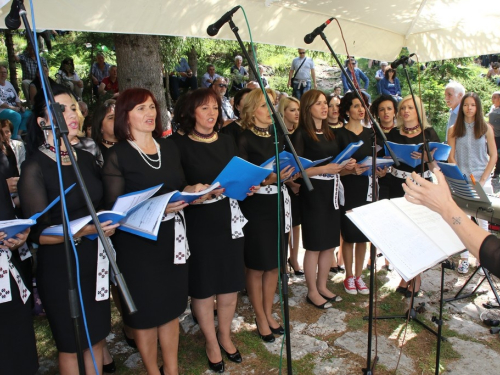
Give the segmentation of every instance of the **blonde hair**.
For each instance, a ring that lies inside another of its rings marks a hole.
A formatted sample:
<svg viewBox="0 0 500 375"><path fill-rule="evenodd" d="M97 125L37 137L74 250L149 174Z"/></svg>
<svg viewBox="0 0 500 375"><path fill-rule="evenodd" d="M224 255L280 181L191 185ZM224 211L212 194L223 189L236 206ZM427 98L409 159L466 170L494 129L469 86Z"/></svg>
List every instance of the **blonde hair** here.
<svg viewBox="0 0 500 375"><path fill-rule="evenodd" d="M80 109L78 102L74 96L72 95L70 95L71 99L73 103L76 107L76 112L78 117L79 125L79 131L77 135L79 137L86 137L86 135L84 131L83 130L83 126L85 118L84 117Z"/></svg>
<svg viewBox="0 0 500 375"><path fill-rule="evenodd" d="M417 109L417 113L420 113L420 117L422 121L424 129L429 128L432 126L428 123L426 114L425 109L421 100L418 96L415 96L415 101L417 106L416 111ZM400 129L403 125L403 119L400 113L401 108L403 104L407 101L412 101L413 104L413 97L410 95L406 95L401 101L398 106L398 109L396 119L397 119L396 128Z"/></svg>
<svg viewBox="0 0 500 375"><path fill-rule="evenodd" d="M298 104L300 109L300 102L297 98L293 97L282 97L279 102L278 109L278 111L284 119L284 113L285 111L292 102L294 102Z"/></svg>
<svg viewBox="0 0 500 375"><path fill-rule="evenodd" d="M268 96L272 97L273 104L274 103L275 103L277 98L277 94L276 94L275 90L274 90L270 88L267 88L265 89L268 95Z"/></svg>
<svg viewBox="0 0 500 375"><path fill-rule="evenodd" d="M251 129L254 125L254 115L259 105L265 100L264 95L262 91L257 89L255 89L246 95L243 106L240 112L241 115L240 120L241 127L244 129Z"/></svg>

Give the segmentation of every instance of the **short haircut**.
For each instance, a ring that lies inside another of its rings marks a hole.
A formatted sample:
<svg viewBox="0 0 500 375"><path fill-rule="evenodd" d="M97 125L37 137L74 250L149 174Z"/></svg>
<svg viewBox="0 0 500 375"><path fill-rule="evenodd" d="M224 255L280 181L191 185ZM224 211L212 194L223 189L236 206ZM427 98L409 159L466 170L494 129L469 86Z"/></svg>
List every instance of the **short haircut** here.
<svg viewBox="0 0 500 375"><path fill-rule="evenodd" d="M457 96L462 96L465 94L465 90L464 86L460 83L452 80L450 80L450 82L446 85L445 90L450 88L451 89L454 91L456 97Z"/></svg>
<svg viewBox="0 0 500 375"><path fill-rule="evenodd" d="M187 97L182 108L182 114L179 120L179 128L186 134L190 134L195 129L196 121L196 116L195 112L197 108L206 104L212 99L217 103L219 109L216 123L214 127L214 131L219 131L223 124L222 109L222 104L220 98L215 91L208 88L201 88L191 92Z"/></svg>
<svg viewBox="0 0 500 375"><path fill-rule="evenodd" d="M153 131L153 137L160 138L162 134L161 111L159 106L152 92L143 88L132 88L121 92L116 103L114 130L114 134L118 141L130 140L134 140L130 131L129 114L136 106L147 101L148 98L151 98L157 110L155 122L156 125Z"/></svg>
<svg viewBox="0 0 500 375"><path fill-rule="evenodd" d="M234 60L237 61L235 60L243 61L243 59L240 55L236 55L238 56L235 56Z"/></svg>
<svg viewBox="0 0 500 375"><path fill-rule="evenodd" d="M398 104L397 100L391 95L383 94L373 101L371 106L370 107L370 112L374 118L378 118L378 108L381 103L385 101L389 101L393 103L394 111L395 116L397 114Z"/></svg>

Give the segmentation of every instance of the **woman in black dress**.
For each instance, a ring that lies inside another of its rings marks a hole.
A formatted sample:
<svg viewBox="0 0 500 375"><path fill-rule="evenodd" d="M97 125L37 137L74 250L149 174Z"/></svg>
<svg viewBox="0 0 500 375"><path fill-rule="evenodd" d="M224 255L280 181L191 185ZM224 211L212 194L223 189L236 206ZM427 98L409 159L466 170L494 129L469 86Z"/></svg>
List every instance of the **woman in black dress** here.
<svg viewBox="0 0 500 375"><path fill-rule="evenodd" d="M106 160L108 149L118 142L114 134L115 105L116 101L112 99L107 100L94 111L92 118L92 138L99 147L101 151L104 161Z"/></svg>
<svg viewBox="0 0 500 375"><path fill-rule="evenodd" d="M186 259L189 255L186 242L181 242L179 253L175 253L174 243L177 236L183 237L182 226L182 209L188 205L182 201L168 204L165 213L165 218L160 227L156 242L124 231L119 231L113 241L117 254L117 262L127 282L129 290L138 310L135 314L123 316L125 324L133 329L134 338L147 371L148 375L169 374L178 374L178 363L177 358L179 334L179 325L178 316L183 313L187 305L188 287L188 271ZM173 141L160 138L162 131L161 118L156 100L151 92L145 89L135 88L122 92L116 103L114 130L118 143L108 150L108 154L103 170L103 177L105 193L105 207L112 207L118 196L152 187L164 183L157 195L176 190L192 192L202 190L204 185L186 186L178 149ZM162 352L163 364L162 369L158 370L157 359L157 343L159 339Z"/></svg>
<svg viewBox="0 0 500 375"><path fill-rule="evenodd" d="M300 267L298 260L298 256L300 239L300 230L301 220L299 200L299 194L300 184L294 181L287 181L286 184L291 199L292 215L292 233L289 242L289 253L288 264L296 276L300 276L304 275L304 271ZM299 121L300 101L293 97L282 97L278 106L278 110L289 133L293 134L298 127Z"/></svg>
<svg viewBox="0 0 500 375"><path fill-rule="evenodd" d="M354 168L349 171L342 171L341 180L344 186L345 198L345 204L342 208L341 219L341 232L343 240L342 249L342 254L345 264L346 277L344 281L344 288L348 294L368 294L369 291L361 277L366 251L366 243L369 239L345 216L345 212L353 208L369 203L371 199L371 190L368 176L360 176L369 168L356 163ZM336 137L340 150L344 149L351 143L363 140L363 145L351 157L360 162L366 157L372 155L372 138L373 130L364 126L366 112L360 101L353 92L349 92L341 99L340 112L341 119L346 121L345 126L337 130ZM353 259L354 245L355 247L355 271L353 274Z"/></svg>
<svg viewBox="0 0 500 375"><path fill-rule="evenodd" d="M418 119L417 110L410 94L400 101L397 116L397 125L387 135L387 140L395 143L404 144L419 144L423 142L423 136ZM423 165L419 165L415 168L402 162L397 168L392 165L391 172L391 177L389 186L391 198L403 197L405 193L402 186L406 178L414 171L421 175ZM441 142L436 132L427 121L425 110L420 98L415 95L415 99L423 124L426 141L435 142ZM412 291L419 293L421 282L421 275L415 276L414 283L409 284L402 279L397 290L397 291L411 298ZM431 170L438 165L434 161L431 163L424 163L424 178L430 180L431 178ZM412 152L412 159L421 159L421 152ZM424 161L427 161L427 155L424 154Z"/></svg>
<svg viewBox="0 0 500 375"><path fill-rule="evenodd" d="M30 239L38 245L37 285L59 353L59 370L62 375L76 373L78 369L75 338L68 297L68 281L63 237L42 235L42 233L48 226L62 224L60 205L55 205L49 212L41 216L31 230ZM25 217L29 217L42 210L59 195L59 180L52 132L40 128L49 123L43 92L39 91L35 99L35 103L29 125L28 157L23 164L23 172L19 182L19 195ZM86 226L73 236L76 241L84 307L93 351L98 371L102 372L103 357L102 348L110 329L110 300L98 298L96 287L98 252L98 239L90 240L84 236L97 233L94 224ZM99 205L103 192L99 168L93 156L87 151L72 149L85 182L90 196L95 207ZM77 135L79 128L77 107L69 90L55 83L52 87L56 102L64 106L63 114L69 130L68 138L70 142ZM88 211L80 189L78 185L65 195L69 219L73 220L88 215ZM62 176L65 189L77 181L64 145L61 145ZM85 369L87 374L96 374L85 335L82 329L82 346L84 350ZM100 223L107 236L112 235L118 225L106 225L111 222Z"/></svg>
<svg viewBox="0 0 500 375"><path fill-rule="evenodd" d="M225 352L229 360L238 363L242 361L241 355L230 339L231 325L237 302L237 292L244 289L245 284L243 251L244 247L244 238L242 232L241 212L237 201L220 195L222 188L212 191L210 198L201 204L194 204L185 209L187 233L191 254L189 262L189 294L191 298L193 314L197 319L206 341L206 350L210 368L216 372L224 372L224 366L221 351ZM189 94L180 127L186 135L175 140L180 152L182 165L188 184L199 181L209 185L237 153L236 144L231 136L217 132L223 122L220 97L211 89L198 89ZM217 302L218 332L214 323L214 297ZM232 219L235 215L240 218L234 225Z"/></svg>
<svg viewBox="0 0 500 375"><path fill-rule="evenodd" d="M327 119L329 127L332 129L337 129L343 127L343 123L340 119L340 111L339 113L340 105L340 101L341 101L339 96L335 94L336 95L331 95L327 97L328 109L328 115Z"/></svg>
<svg viewBox="0 0 500 375"><path fill-rule="evenodd" d="M277 177L276 173L271 173L261 184L261 189L252 196L241 202L241 208L248 221L244 228L245 240L245 248L244 253L246 270L246 283L249 298L256 315L257 330L261 338L267 342L272 342L276 339L272 333L283 334L283 329L272 315L272 306L278 279L278 254L277 247L278 243L277 196ZM240 157L252 163L259 165L275 155L276 147L282 152L283 146L282 140L275 146L275 139L269 132L272 122L271 116L263 94L260 90L254 90L246 96L241 115L241 123L244 130L238 139L238 145ZM280 172L281 182L287 179L293 174L293 168L287 167ZM285 235L285 244L289 240Z"/></svg>
<svg viewBox="0 0 500 375"><path fill-rule="evenodd" d="M340 205L338 197L340 188L340 179L339 174L344 167L334 163L329 163L325 165L308 168L306 172L312 180L314 190L309 192L303 184L300 191L300 206L303 219L302 228L303 245L306 250L304 258L304 268L308 293L306 297L307 302L322 309L333 307L331 303L341 301L340 297L332 293L327 287L328 276L332 261L334 248L339 246L340 236ZM293 141L298 155L314 161L328 157L334 157L340 152L332 129L328 125L327 117L328 111L327 100L323 92L316 90L309 90L301 97L300 126L294 134ZM351 160L345 167L350 170L354 167L355 161Z"/></svg>
<svg viewBox="0 0 500 375"><path fill-rule="evenodd" d="M28 291L23 297L23 292L30 281L23 272L20 264L21 260L19 254L18 249L23 246L27 238L29 230L18 234L9 240L5 239L5 235L0 229L0 269L7 269L7 274L0 283L2 291L0 295L0 361L3 374L32 375L36 373L38 368L38 361L31 309L31 296ZM0 172L0 221L16 219L9 190L4 175ZM15 275L21 275L22 285L17 284Z"/></svg>

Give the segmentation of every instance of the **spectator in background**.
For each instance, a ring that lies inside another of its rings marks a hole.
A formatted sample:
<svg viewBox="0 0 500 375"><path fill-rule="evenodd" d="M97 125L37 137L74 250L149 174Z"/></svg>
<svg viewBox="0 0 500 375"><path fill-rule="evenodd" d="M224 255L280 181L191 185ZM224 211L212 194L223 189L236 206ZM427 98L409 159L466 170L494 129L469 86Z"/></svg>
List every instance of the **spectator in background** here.
<svg viewBox="0 0 500 375"><path fill-rule="evenodd" d="M264 88L268 88L271 86L269 86L267 78L264 75L265 72L264 71L263 66L259 65L259 72Z"/></svg>
<svg viewBox="0 0 500 375"><path fill-rule="evenodd" d="M228 85L227 80L223 77L218 76L215 80L211 86L211 87L217 94L220 98L222 103L222 115L224 122L223 127L234 121L236 117L235 116L234 112L229 100L225 95L227 90Z"/></svg>
<svg viewBox="0 0 500 375"><path fill-rule="evenodd" d="M230 71L232 79L231 92L234 95L238 91L245 87L244 81L246 81L249 79L249 75L245 68L242 65L242 56L236 56L234 61L235 65L232 66Z"/></svg>
<svg viewBox="0 0 500 375"><path fill-rule="evenodd" d="M25 98L29 98L29 87L30 83L34 80L36 76L37 66L37 60L35 52L33 47L29 42L26 49L23 53L15 56L15 61L21 64L22 72L22 90L24 94ZM40 57L41 64L48 68L48 65L46 59L42 57Z"/></svg>
<svg viewBox="0 0 500 375"><path fill-rule="evenodd" d="M339 97L340 100L342 97L342 87L340 86L335 86L333 93L332 92L331 96L335 96Z"/></svg>
<svg viewBox="0 0 500 375"><path fill-rule="evenodd" d="M445 100L446 104L450 109L449 113L449 117L446 130L446 136L445 141L447 142L448 138L448 134L449 128L455 124L458 115L459 107L461 100L465 93L465 89L463 85L455 81L450 80L448 84L445 88Z"/></svg>
<svg viewBox="0 0 500 375"><path fill-rule="evenodd" d="M29 84L29 95L27 98L30 104L30 108L34 103L34 100L36 93L42 89L41 78L39 72L37 68L35 79ZM47 67L43 66L44 75L48 77L49 71ZM49 81L53 81L52 80L49 76Z"/></svg>
<svg viewBox="0 0 500 375"><path fill-rule="evenodd" d="M491 63L491 67L488 71L486 77L495 81L496 84L499 84L500 80L499 77L495 78L497 79L494 78L495 76L500 76L500 63L496 62Z"/></svg>
<svg viewBox="0 0 500 375"><path fill-rule="evenodd" d="M0 64L0 120L7 119L13 124L12 139L18 139L21 131L26 129L26 124L31 114L31 111L27 110L22 106L19 98L13 86L7 79L8 70L6 66Z"/></svg>
<svg viewBox="0 0 500 375"><path fill-rule="evenodd" d="M99 95L104 95L108 94L111 95L111 98L116 99L119 95L119 88L117 76L117 65L112 65L109 70L109 76L104 78L103 79L99 87Z"/></svg>
<svg viewBox="0 0 500 375"><path fill-rule="evenodd" d="M492 105L488 114L487 113L488 118L488 122L493 128L497 152L500 147L500 91L497 91L492 94ZM498 178L500 171L500 159L498 157L493 177Z"/></svg>
<svg viewBox="0 0 500 375"><path fill-rule="evenodd" d="M0 132L2 132L4 141L10 146L13 151L16 158L17 166L19 173L21 172L21 165L25 159L26 153L24 142L17 140L11 139L12 133L14 128L12 123L7 119L3 119L5 120L0 120Z"/></svg>
<svg viewBox="0 0 500 375"><path fill-rule="evenodd" d="M245 87L254 90L252 89L256 89L260 88L259 83L258 83L255 81L249 81L246 85Z"/></svg>
<svg viewBox="0 0 500 375"><path fill-rule="evenodd" d="M385 70L384 78L380 83L382 94L386 95L390 95L394 97L398 102L402 100L400 82L398 78L397 79L397 74L396 70L390 67Z"/></svg>
<svg viewBox="0 0 500 375"><path fill-rule="evenodd" d="M288 87L292 87L292 96L293 96L300 100L301 96L306 92L311 89L311 81L314 89L317 89L316 79L315 74L314 65L314 61L306 56L305 49L299 47L298 51L299 57L295 58L292 63L289 73Z"/></svg>
<svg viewBox="0 0 500 375"><path fill-rule="evenodd" d="M219 75L215 73L215 68L213 64L209 64L208 66L207 64L207 71L203 76L201 80L201 86L202 88L206 88L210 87L213 83L215 79L219 77Z"/></svg>
<svg viewBox="0 0 500 375"><path fill-rule="evenodd" d="M99 86L104 78L109 76L109 70L111 66L105 62L104 54L101 52L96 53L96 62L94 62L91 68L91 74L93 86L93 91L94 95L99 96L98 92Z"/></svg>
<svg viewBox="0 0 500 375"><path fill-rule="evenodd" d="M78 99L82 99L83 87L83 82L78 75L75 70L74 62L72 58L68 57L62 61L59 71L56 75L56 82L65 86L69 88L75 95Z"/></svg>
<svg viewBox="0 0 500 375"><path fill-rule="evenodd" d="M388 64L387 62L383 61L380 64L380 68L376 73L375 78L377 82L377 92L379 95L382 94L381 82L385 76L385 69L387 68Z"/></svg>
<svg viewBox="0 0 500 375"><path fill-rule="evenodd" d="M368 100L366 104L371 103L371 97L367 91L369 84L369 79L359 68L355 67L357 63L355 59L351 57L345 61L345 65L347 74L353 82L355 86L358 85L359 89L365 94ZM346 77L343 73L341 77L342 81L344 90L344 94L354 89L348 82ZM363 87L359 86L361 81L363 81L364 85Z"/></svg>
<svg viewBox="0 0 500 375"><path fill-rule="evenodd" d="M179 64L175 68L175 70L170 73L169 80L169 84L171 96L173 101L177 101L180 95L179 88L190 89L194 90L198 88L197 79L185 58L181 58Z"/></svg>

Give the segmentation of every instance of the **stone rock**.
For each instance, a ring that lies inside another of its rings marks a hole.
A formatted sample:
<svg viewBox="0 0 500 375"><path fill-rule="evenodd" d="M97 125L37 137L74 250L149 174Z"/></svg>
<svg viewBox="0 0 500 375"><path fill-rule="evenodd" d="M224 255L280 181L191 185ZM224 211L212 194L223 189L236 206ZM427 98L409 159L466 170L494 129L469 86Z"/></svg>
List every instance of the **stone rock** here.
<svg viewBox="0 0 500 375"><path fill-rule="evenodd" d="M141 354L137 352L128 357L124 362L124 365L128 368L133 369L138 368L143 366L142 364L142 360L140 355Z"/></svg>
<svg viewBox="0 0 500 375"><path fill-rule="evenodd" d="M447 323L450 329L465 336L480 339L490 335L489 330L486 328L480 325L468 320L464 320L461 316L453 316Z"/></svg>
<svg viewBox="0 0 500 375"><path fill-rule="evenodd" d="M292 332L290 337L291 341L292 360L298 360L302 358L306 355L312 353L319 353L327 349L328 349L328 344L325 342L309 336L300 334L298 333ZM267 350L272 354L279 355L281 352L282 339L279 336L274 343L264 344ZM283 350L283 356L286 357L286 350Z"/></svg>
<svg viewBox="0 0 500 375"><path fill-rule="evenodd" d="M346 323L345 325L344 320L346 313L336 309L330 308L325 311L321 316L316 323L311 324L307 326L303 333L313 336L324 336L342 332L346 330Z"/></svg>
<svg viewBox="0 0 500 375"><path fill-rule="evenodd" d="M498 373L498 366L500 362L500 355L496 352L481 344L469 341L465 341L455 337L451 337L449 341L456 352L462 354L462 358L449 364L447 370L448 371L456 375L483 374L493 374Z"/></svg>
<svg viewBox="0 0 500 375"><path fill-rule="evenodd" d="M350 366L346 359L342 358L334 358L329 360L323 361L319 361L314 368L313 373L315 375L348 375L355 374L359 369L354 368Z"/></svg>
<svg viewBox="0 0 500 375"><path fill-rule="evenodd" d="M48 359L40 356L39 361L39 368L36 374L37 375L42 375L50 373L52 373L54 369L58 367L58 362L54 360Z"/></svg>
<svg viewBox="0 0 500 375"><path fill-rule="evenodd" d="M349 351L362 357L362 358L366 358L367 350L367 333L359 331L354 332L349 332L335 340L334 345ZM384 336L378 336L378 349L377 354L379 357L379 363L389 370L395 370L400 350L396 345ZM415 370L414 362L408 357L403 352L398 369L401 374L413 374ZM374 358L375 352L375 338L372 339L372 359Z"/></svg>

